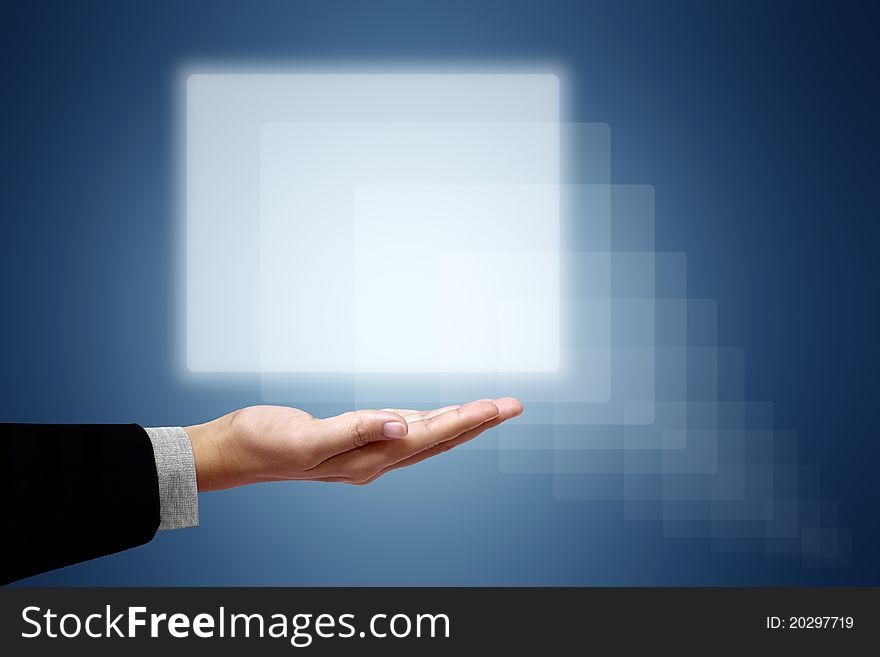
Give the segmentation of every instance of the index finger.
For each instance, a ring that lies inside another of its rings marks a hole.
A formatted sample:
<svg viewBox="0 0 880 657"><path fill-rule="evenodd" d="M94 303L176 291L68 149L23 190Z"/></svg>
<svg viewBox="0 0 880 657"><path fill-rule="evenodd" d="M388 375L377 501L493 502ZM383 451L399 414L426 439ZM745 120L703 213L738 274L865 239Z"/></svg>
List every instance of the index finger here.
<svg viewBox="0 0 880 657"><path fill-rule="evenodd" d="M415 421L435 416L452 409L456 409L460 407L460 403L430 410L405 409L391 408L387 408L382 410L396 413L404 417L408 422ZM490 401L488 400L479 400L482 401Z"/></svg>
<svg viewBox="0 0 880 657"><path fill-rule="evenodd" d="M451 439L496 417L500 414L500 410L493 402L486 400L479 400L432 415L427 415L420 419L408 422L410 429L404 446L415 449L413 453L424 450Z"/></svg>

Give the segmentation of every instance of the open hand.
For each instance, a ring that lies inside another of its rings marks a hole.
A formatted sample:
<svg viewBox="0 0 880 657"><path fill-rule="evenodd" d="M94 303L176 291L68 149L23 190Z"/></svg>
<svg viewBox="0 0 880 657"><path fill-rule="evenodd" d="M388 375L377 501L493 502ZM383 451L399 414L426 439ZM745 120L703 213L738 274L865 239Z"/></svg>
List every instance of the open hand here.
<svg viewBox="0 0 880 657"><path fill-rule="evenodd" d="M391 470L417 463L472 439L484 431L520 414L523 409L519 401L510 397L487 399L426 411L403 409L360 410L325 419L318 419L301 410L279 406L255 406L242 409L207 423L185 428L192 442L200 491L218 490L262 481L303 480L367 484Z"/></svg>

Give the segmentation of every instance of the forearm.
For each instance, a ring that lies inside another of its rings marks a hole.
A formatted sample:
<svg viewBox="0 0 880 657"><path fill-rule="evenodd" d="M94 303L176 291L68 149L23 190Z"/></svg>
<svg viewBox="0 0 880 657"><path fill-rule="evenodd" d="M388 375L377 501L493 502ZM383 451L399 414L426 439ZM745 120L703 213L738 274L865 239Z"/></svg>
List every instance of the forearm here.
<svg viewBox="0 0 880 657"><path fill-rule="evenodd" d="M155 461L150 439L138 425L62 425L0 424L0 460L6 471L0 482L0 492L4 500L4 557L0 573L0 584L137 546L150 541L160 523L160 509Z"/></svg>

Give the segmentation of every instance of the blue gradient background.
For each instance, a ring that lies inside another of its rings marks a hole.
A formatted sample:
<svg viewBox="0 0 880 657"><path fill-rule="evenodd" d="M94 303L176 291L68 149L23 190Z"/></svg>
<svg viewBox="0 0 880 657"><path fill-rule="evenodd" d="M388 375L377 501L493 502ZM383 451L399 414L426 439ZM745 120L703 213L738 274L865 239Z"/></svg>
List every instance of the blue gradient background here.
<svg viewBox="0 0 880 657"><path fill-rule="evenodd" d="M391 475L366 488L313 484L258 486L202 496L200 528L161 534L148 546L26 580L39 585L393 585L567 585L880 584L877 472L878 246L877 10L851 3L675 2L469 2L4 2L0 14L2 65L0 324L0 420L42 422L138 422L145 425L193 423L260 400L257 377L181 379L176 355L178 274L174 185L174 76L179 64L194 61L286 60L299 62L544 61L565 66L571 88L569 120L608 122L612 130L612 180L656 186L657 249L688 252L689 296L719 299L719 343L746 347L748 398L774 400L777 425L799 430L801 463L822 465L823 495L840 501L840 525L853 528L853 567L834 570L803 570L799 560L712 554L705 540L664 540L655 524L625 522L620 504L554 502L548 477L500 475L495 452L464 451Z"/></svg>

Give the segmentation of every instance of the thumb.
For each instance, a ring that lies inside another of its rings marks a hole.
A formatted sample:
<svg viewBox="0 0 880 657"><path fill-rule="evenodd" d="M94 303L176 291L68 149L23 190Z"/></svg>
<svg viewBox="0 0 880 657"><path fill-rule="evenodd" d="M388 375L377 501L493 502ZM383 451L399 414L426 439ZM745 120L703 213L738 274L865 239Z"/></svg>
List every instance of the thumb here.
<svg viewBox="0 0 880 657"><path fill-rule="evenodd" d="M346 413L319 421L323 428L322 434L327 436L328 446L335 450L334 453L340 453L361 447L372 442L406 438L408 431L407 421L400 415L391 411L368 410L361 410Z"/></svg>

